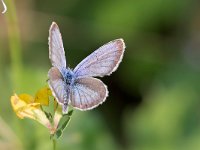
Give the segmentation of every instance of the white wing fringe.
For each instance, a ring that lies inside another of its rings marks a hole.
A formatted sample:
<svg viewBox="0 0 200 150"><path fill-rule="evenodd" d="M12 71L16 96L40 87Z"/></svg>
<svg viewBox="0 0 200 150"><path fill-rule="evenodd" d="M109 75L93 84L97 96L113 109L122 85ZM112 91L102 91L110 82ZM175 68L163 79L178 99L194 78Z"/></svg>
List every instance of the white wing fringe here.
<svg viewBox="0 0 200 150"><path fill-rule="evenodd" d="M2 13L4 14L7 10L7 7L3 0L1 0L3 5L4 9Z"/></svg>

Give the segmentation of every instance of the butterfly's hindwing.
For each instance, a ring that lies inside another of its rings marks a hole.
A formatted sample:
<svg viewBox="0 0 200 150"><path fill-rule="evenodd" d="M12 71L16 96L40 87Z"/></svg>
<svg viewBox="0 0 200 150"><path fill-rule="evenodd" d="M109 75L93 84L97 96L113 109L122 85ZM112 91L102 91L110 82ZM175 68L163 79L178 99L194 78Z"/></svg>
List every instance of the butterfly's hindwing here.
<svg viewBox="0 0 200 150"><path fill-rule="evenodd" d="M78 64L74 70L75 73L77 77L92 77L98 76L102 77L106 75L109 75L116 70L118 66L122 59L125 47L125 45L123 41L123 39L119 39L112 41L104 45L95 51Z"/></svg>
<svg viewBox="0 0 200 150"><path fill-rule="evenodd" d="M61 74L58 68L54 67L53 67L49 70L48 75L49 78L48 83L49 85L53 95L56 99L58 103L62 105L66 102L68 101L67 97L69 93L68 94L66 89L68 89L69 88L66 83L65 83Z"/></svg>
<svg viewBox="0 0 200 150"><path fill-rule="evenodd" d="M85 77L87 78L80 78L76 80L74 85L71 89L70 98L70 102L72 106L80 110L88 110L96 107L100 104L103 103L108 95L108 91L106 86L103 82L98 79L90 77Z"/></svg>

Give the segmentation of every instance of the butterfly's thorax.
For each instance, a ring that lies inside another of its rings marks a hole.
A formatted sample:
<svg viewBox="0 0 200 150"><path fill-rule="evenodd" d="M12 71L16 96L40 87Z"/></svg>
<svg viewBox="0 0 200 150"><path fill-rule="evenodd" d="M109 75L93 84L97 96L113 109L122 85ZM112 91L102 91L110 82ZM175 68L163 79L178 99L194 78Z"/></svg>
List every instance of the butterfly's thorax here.
<svg viewBox="0 0 200 150"><path fill-rule="evenodd" d="M71 69L67 68L69 69L63 68L61 71L62 77L63 75L64 82L68 85L73 85L74 83L75 77L74 73Z"/></svg>

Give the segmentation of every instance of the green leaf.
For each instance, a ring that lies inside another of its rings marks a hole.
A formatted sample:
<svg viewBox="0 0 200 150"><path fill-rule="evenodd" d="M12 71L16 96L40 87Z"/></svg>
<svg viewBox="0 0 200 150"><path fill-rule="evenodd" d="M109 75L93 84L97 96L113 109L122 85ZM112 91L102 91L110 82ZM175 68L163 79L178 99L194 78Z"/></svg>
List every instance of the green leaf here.
<svg viewBox="0 0 200 150"><path fill-rule="evenodd" d="M53 138L56 138L57 139L62 136L62 134L64 130L67 126L70 120L73 113L73 110L72 110L68 112L68 114L63 115L59 122L57 129L57 130L53 136Z"/></svg>
<svg viewBox="0 0 200 150"><path fill-rule="evenodd" d="M55 134L50 138L54 139L58 139L60 136L61 138L62 132L61 130L57 130Z"/></svg>
<svg viewBox="0 0 200 150"><path fill-rule="evenodd" d="M70 118L73 113L73 110L71 110L67 113L69 114L65 114L68 115Z"/></svg>
<svg viewBox="0 0 200 150"><path fill-rule="evenodd" d="M43 110L43 111L45 114L47 118L48 118L51 123L53 122L53 118L51 114L52 113L47 112Z"/></svg>
<svg viewBox="0 0 200 150"><path fill-rule="evenodd" d="M68 114L63 115L63 116L60 120L59 124L58 125L58 130L64 130L68 124L71 118L71 116L73 112L73 110L72 110L68 112Z"/></svg>

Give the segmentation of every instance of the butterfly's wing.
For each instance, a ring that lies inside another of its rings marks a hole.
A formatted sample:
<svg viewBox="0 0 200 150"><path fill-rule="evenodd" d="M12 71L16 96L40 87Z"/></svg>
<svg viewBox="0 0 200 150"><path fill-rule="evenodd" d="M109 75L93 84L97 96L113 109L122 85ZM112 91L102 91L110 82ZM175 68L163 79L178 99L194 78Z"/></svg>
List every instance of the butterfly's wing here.
<svg viewBox="0 0 200 150"><path fill-rule="evenodd" d="M60 71L62 68L66 68L66 62L64 49L61 35L58 25L54 22L53 22L50 28L49 33L49 57L53 66L58 68Z"/></svg>
<svg viewBox="0 0 200 150"><path fill-rule="evenodd" d="M108 91L106 86L103 82L98 79L91 77L87 77L83 78L80 78L76 79L74 86L71 88L70 97L70 104L74 107L80 110L87 110L92 109L96 107L100 104L103 103L108 95Z"/></svg>
<svg viewBox="0 0 200 150"><path fill-rule="evenodd" d="M65 83L61 74L58 68L54 67L53 67L49 70L48 75L49 78L48 83L53 95L56 99L59 104L63 106L64 109L65 107L65 106L68 102L68 98L69 92L67 92L69 88L69 86ZM68 110L63 109L63 113L64 112Z"/></svg>
<svg viewBox="0 0 200 150"><path fill-rule="evenodd" d="M78 78L87 77L92 77L98 76L102 77L106 75L109 75L116 70L118 66L122 59L125 48L125 44L123 40L124 39L116 39L118 40L114 40L104 45L98 49L88 56L75 67L74 72Z"/></svg>

